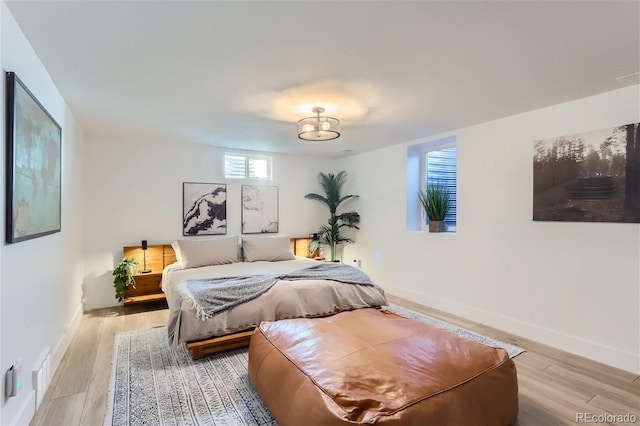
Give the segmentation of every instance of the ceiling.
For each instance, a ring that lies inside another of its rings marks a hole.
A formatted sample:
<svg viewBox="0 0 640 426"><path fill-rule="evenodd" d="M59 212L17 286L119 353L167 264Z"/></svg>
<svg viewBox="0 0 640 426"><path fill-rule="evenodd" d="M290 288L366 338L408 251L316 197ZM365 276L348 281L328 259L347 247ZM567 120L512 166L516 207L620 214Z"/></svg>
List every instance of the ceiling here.
<svg viewBox="0 0 640 426"><path fill-rule="evenodd" d="M340 156L395 144L623 87L618 77L638 72L640 60L640 2L636 1L409 1L300 1L292 2L274 1L5 1L87 135L107 137L119 128L148 129L175 139L241 149ZM297 139L295 121L311 114L311 106L325 106L329 114L342 120L342 136L333 142L307 142Z"/></svg>

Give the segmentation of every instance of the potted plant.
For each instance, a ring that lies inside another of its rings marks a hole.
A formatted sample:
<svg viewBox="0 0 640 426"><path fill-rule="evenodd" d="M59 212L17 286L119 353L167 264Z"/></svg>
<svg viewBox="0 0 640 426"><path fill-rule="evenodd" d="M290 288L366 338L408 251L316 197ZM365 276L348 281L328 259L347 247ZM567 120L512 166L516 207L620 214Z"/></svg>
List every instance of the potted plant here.
<svg viewBox="0 0 640 426"><path fill-rule="evenodd" d="M127 287L131 284L135 289L135 283L134 276L138 263L137 259L132 258L130 259L125 258L119 262L113 272L114 280L115 296L118 301L122 301Z"/></svg>
<svg viewBox="0 0 640 426"><path fill-rule="evenodd" d="M336 254L337 246L341 244L354 242L352 239L344 236L341 231L344 228L348 228L359 229L360 217L359 213L354 211L350 211L338 214L338 208L345 202L351 199L358 198L358 195L342 195L342 189L347 179L347 174L344 170L336 174L319 172L318 179L324 191L324 195L313 193L306 194L305 198L318 201L327 206L329 210L330 214L327 225L323 225L319 230L319 243L330 245L330 261L336 261Z"/></svg>
<svg viewBox="0 0 640 426"><path fill-rule="evenodd" d="M429 220L429 232L444 232L446 228L444 220L451 206L451 196L445 185L437 182L435 183L427 184L424 189L419 192L419 198L423 208Z"/></svg>

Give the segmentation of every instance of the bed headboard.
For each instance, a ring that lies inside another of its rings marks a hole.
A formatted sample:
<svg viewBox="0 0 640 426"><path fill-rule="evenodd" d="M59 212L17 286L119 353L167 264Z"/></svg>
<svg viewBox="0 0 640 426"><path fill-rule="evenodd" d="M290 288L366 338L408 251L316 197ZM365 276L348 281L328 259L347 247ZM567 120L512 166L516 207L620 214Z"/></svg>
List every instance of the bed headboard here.
<svg viewBox="0 0 640 426"><path fill-rule="evenodd" d="M299 237L297 238L290 238L290 242L293 253L298 256L309 257L311 254L311 257L315 257L319 256L319 249L316 249L313 253L309 254L309 245L312 239L308 237Z"/></svg>
<svg viewBox="0 0 640 426"><path fill-rule="evenodd" d="M176 258L175 253L171 245L165 244L167 245L148 245L148 249L146 251L146 262L147 268L152 270L154 272L162 272L163 268L175 262ZM138 260L139 267L142 268L144 256L141 246L128 246L123 248L123 257L128 258L134 258Z"/></svg>
<svg viewBox="0 0 640 426"><path fill-rule="evenodd" d="M175 252L170 244L165 244L161 245L148 245L146 256L146 260L147 268L155 272L161 272L167 266L175 262L176 258ZM291 249L295 255L305 257L309 256L309 244L311 239L307 237L297 237L295 238L290 238ZM123 248L123 257L128 258L134 258L138 260L138 265L143 265L144 255L141 246L127 246ZM318 250L312 255L318 257Z"/></svg>

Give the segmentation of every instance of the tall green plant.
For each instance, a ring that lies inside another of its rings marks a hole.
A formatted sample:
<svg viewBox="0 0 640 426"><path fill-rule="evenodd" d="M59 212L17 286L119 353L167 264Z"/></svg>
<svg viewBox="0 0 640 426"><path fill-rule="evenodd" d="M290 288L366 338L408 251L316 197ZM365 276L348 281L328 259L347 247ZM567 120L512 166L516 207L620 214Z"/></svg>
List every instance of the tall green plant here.
<svg viewBox="0 0 640 426"><path fill-rule="evenodd" d="M354 242L351 238L345 237L340 231L345 228L359 229L360 217L359 212L351 211L338 214L338 209L343 202L360 197L357 195L342 195L342 189L347 180L347 173L344 171L335 174L319 172L318 177L321 186L324 191L324 195L313 193L306 194L304 198L315 200L320 202L328 207L330 214L327 225L321 226L319 230L320 238L321 243L329 245L331 250L330 260L335 261L337 245Z"/></svg>
<svg viewBox="0 0 640 426"><path fill-rule="evenodd" d="M427 184L419 193L419 198L423 208L430 221L444 221L451 207L451 196L445 185L437 182L435 183Z"/></svg>

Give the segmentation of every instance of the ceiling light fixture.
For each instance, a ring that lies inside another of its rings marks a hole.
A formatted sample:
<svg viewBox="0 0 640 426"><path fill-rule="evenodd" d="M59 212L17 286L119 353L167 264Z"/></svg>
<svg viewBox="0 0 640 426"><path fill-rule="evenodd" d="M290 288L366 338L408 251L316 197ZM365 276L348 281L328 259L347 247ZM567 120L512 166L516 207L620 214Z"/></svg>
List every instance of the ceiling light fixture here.
<svg viewBox="0 0 640 426"><path fill-rule="evenodd" d="M307 117L302 119L297 122L298 137L303 140L314 141L324 141L336 139L340 136L340 122L337 118L319 115L325 111L323 107L315 107L311 110L318 115L314 117Z"/></svg>

